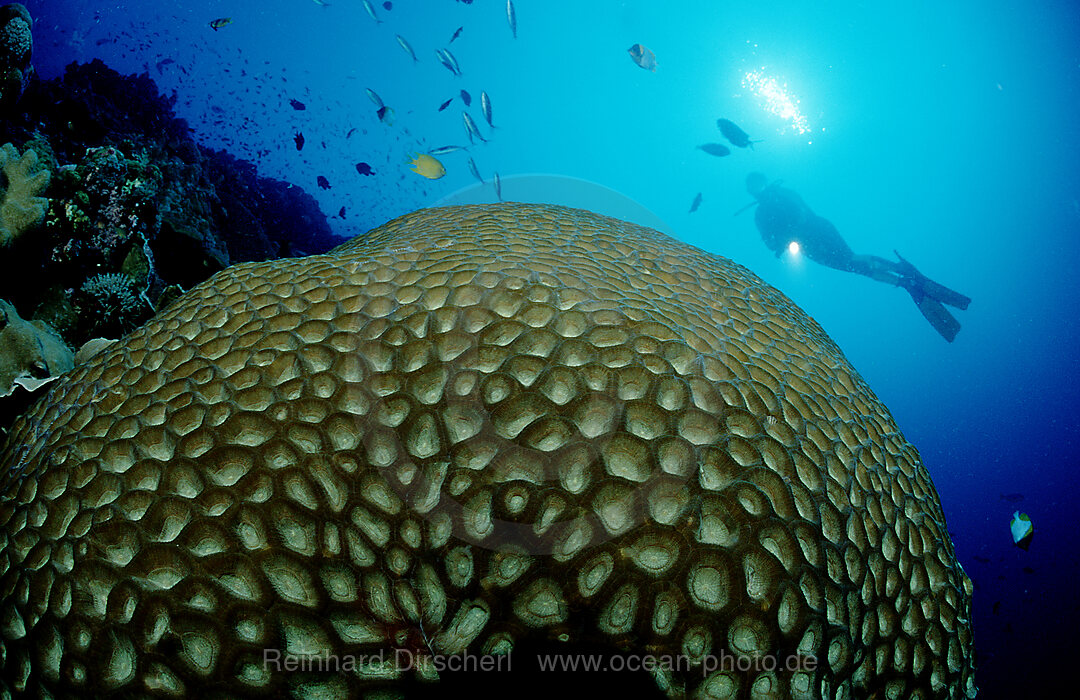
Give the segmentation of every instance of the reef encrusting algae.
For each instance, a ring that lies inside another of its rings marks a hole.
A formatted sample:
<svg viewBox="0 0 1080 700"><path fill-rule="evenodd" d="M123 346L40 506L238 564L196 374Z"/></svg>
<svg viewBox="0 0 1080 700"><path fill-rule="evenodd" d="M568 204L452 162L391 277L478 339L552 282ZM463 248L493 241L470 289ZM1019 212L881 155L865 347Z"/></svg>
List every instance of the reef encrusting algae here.
<svg viewBox="0 0 1080 700"><path fill-rule="evenodd" d="M51 697L103 695L347 698L437 676L432 655L506 652L533 639L683 660L651 671L669 697L968 698L975 696L970 581L957 561L935 489L918 453L818 324L744 268L639 226L560 206L506 204L427 210L400 218L323 256L233 266L195 288L146 324L59 379L14 428L0 455L0 671L5 691ZM380 657L385 662L323 667L314 660ZM401 650L415 663L395 663Z"/></svg>

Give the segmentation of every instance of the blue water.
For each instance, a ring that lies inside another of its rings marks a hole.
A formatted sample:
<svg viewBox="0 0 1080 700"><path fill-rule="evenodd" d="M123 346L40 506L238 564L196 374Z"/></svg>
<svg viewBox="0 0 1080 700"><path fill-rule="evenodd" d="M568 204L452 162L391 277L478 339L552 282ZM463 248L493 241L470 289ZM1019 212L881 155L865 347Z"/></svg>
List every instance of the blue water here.
<svg viewBox="0 0 1080 700"><path fill-rule="evenodd" d="M336 232L350 236L475 184L462 151L445 156L446 178L424 181L405 165L412 153L444 145L467 145L459 90L472 93L470 113L490 142L470 149L485 179L499 171L506 200L536 196L531 173L576 178L616 191L652 214L672 236L745 264L808 311L834 338L921 452L938 488L960 560L975 582L974 613L981 697L1038 697L1078 648L1078 424L1078 284L1075 268L1080 230L1080 14L1070 2L927 2L893 3L517 1L518 38L511 37L502 0L395 0L390 11L373 2L382 23L374 23L357 0L332 0L328 8L307 0L127 2L27 1L36 19L34 63L42 77L56 77L68 62L100 58L120 72L149 72L204 143L256 161L262 173L299 184L317 197ZM927 275L973 298L957 340L949 345L929 327L904 291L786 255L778 259L760 242L751 213L732 215L750 200L742 182L754 169L781 180L837 226L856 251L887 256L896 248ZM787 88L809 130L802 133L742 81L753 70ZM732 119L761 143L720 159L694 147L723 140L714 123L719 116ZM1030 514L1037 533L1027 553L1013 546L1007 525L1015 508ZM638 41L656 54L655 74L633 64L626 49ZM375 90L397 115L392 127L380 122L364 88ZM435 48L450 46L463 71L455 77L435 59ZM497 130L489 130L478 107L481 89L491 96ZM404 36L420 58L416 65L394 39ZM234 23L214 32L207 23L227 15ZM353 166L370 163L377 174L363 178ZM696 214L686 212L699 190L704 200ZM308 140L301 153L292 144L297 130ZM470 196L492 200L491 184ZM315 186L318 175L328 178L329 191ZM1015 504L1001 494L1023 494Z"/></svg>

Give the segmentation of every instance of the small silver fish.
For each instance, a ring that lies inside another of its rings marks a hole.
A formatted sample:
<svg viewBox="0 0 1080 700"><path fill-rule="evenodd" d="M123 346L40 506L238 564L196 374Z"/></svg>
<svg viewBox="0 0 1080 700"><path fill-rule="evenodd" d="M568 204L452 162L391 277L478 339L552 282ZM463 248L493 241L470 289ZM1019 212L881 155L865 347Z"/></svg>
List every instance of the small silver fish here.
<svg viewBox="0 0 1080 700"><path fill-rule="evenodd" d="M511 29L513 37L516 39L517 24L516 21L516 14L512 0L507 0L506 11L508 23Z"/></svg>
<svg viewBox="0 0 1080 700"><path fill-rule="evenodd" d="M441 64L443 65L455 75L460 76L460 70L456 60L448 50L444 49L437 49L436 52L438 58Z"/></svg>
<svg viewBox="0 0 1080 700"><path fill-rule="evenodd" d="M501 182L499 176L497 172L495 172L493 178L494 186L497 197L499 201L502 201L501 186Z"/></svg>
<svg viewBox="0 0 1080 700"><path fill-rule="evenodd" d="M417 62L418 60L412 48L408 42L400 35L396 35L396 39L399 44L406 53L411 57L414 62Z"/></svg>
<svg viewBox="0 0 1080 700"><path fill-rule="evenodd" d="M459 64L455 57L448 48L443 50L445 56L449 62L451 70L457 75L460 76L461 72Z"/></svg>
<svg viewBox="0 0 1080 700"><path fill-rule="evenodd" d="M481 184L485 184L485 181L480 174L477 166L473 158L471 156L468 160L468 167L470 172Z"/></svg>
<svg viewBox="0 0 1080 700"><path fill-rule="evenodd" d="M395 113L393 109L387 106L383 106L377 111L378 119L388 126L392 126L395 118Z"/></svg>
<svg viewBox="0 0 1080 700"><path fill-rule="evenodd" d="M436 156L443 155L460 150L466 147L452 145L448 145L447 146L437 147L428 151L429 155Z"/></svg>
<svg viewBox="0 0 1080 700"><path fill-rule="evenodd" d="M377 109L380 109L385 105L379 95L369 88L367 88L366 91L367 95L371 101L375 104Z"/></svg>
<svg viewBox="0 0 1080 700"><path fill-rule="evenodd" d="M481 105L483 116L491 128L494 130L495 126L493 123L492 108L490 99L486 91L481 91Z"/></svg>
<svg viewBox="0 0 1080 700"><path fill-rule="evenodd" d="M474 121L468 113L469 112L462 111L464 126L470 140L470 143L474 143L474 137L483 142L488 141L480 133L477 126Z"/></svg>
<svg viewBox="0 0 1080 700"><path fill-rule="evenodd" d="M371 3L367 0L362 0L362 4L364 8L371 18L377 23L381 23L381 21L376 15L375 10Z"/></svg>

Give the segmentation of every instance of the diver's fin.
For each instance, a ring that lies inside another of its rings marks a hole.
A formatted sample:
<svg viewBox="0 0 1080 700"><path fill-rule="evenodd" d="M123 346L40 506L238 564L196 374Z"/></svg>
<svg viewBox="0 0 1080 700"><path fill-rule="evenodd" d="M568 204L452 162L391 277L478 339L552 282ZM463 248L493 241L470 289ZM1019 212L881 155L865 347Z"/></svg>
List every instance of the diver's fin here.
<svg viewBox="0 0 1080 700"><path fill-rule="evenodd" d="M959 322L945 307L939 300L933 298L928 294L923 293L919 290L914 288L908 290L916 304L922 314L937 332L949 342L953 342L961 327Z"/></svg>
<svg viewBox="0 0 1080 700"><path fill-rule="evenodd" d="M970 298L946 287L928 278L916 269L913 265L894 250L894 253L900 261L901 275L910 281L902 286L912 285L919 288L924 295L935 300L966 311L971 301Z"/></svg>

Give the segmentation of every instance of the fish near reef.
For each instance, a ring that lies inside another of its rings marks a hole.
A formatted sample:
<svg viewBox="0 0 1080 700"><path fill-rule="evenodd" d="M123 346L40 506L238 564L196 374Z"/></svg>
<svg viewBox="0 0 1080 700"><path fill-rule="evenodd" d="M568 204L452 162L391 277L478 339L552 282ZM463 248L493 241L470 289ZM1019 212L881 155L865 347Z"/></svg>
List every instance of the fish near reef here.
<svg viewBox="0 0 1080 700"><path fill-rule="evenodd" d="M644 69L655 72L657 65L655 54L650 50L639 43L631 46L628 50L630 56L634 63Z"/></svg>
<svg viewBox="0 0 1080 700"><path fill-rule="evenodd" d="M396 35L396 39L398 43L401 47L412 59L414 63L419 61L414 51L409 43L405 38L400 35Z"/></svg>
<svg viewBox="0 0 1080 700"><path fill-rule="evenodd" d="M486 91L481 91L481 107L483 115L490 128L494 129L496 128L493 122L493 116L491 100Z"/></svg>
<svg viewBox="0 0 1080 700"><path fill-rule="evenodd" d="M229 25L233 23L233 19L230 17L225 17L213 20L209 22L209 26L216 31Z"/></svg>
<svg viewBox="0 0 1080 700"><path fill-rule="evenodd" d="M297 695L298 674L270 664L258 674L238 673L237 662L261 668L265 652L342 658L362 648L389 658L405 644L441 654L477 654L564 639L571 645L617 646L628 654L800 654L818 661L813 671L777 670L764 675L777 697L804 695L868 699L887 686L895 698L975 697L970 581L959 564L929 472L878 398L816 321L745 268L643 227L576 209L543 205L494 204L424 210L400 217L324 255L235 265L190 290L144 325L57 379L15 424L0 450L0 644L0 676L31 697L288 697ZM752 675L710 675L684 665L659 677L671 698L750 694ZM343 689L357 677L315 664L300 688ZM414 666L376 679L380 687L403 696L424 670Z"/></svg>
<svg viewBox="0 0 1080 700"><path fill-rule="evenodd" d="M722 144L716 143L707 143L698 146L698 148L708 154L719 157L730 155L731 151L730 149Z"/></svg>
<svg viewBox="0 0 1080 700"><path fill-rule="evenodd" d="M360 162L355 165L357 172L361 175L367 176L371 176L375 174L374 170L372 168L368 163L364 162Z"/></svg>
<svg viewBox="0 0 1080 700"><path fill-rule="evenodd" d="M305 138L301 132L296 132L294 136L294 141L297 152L303 149L305 142Z"/></svg>
<svg viewBox="0 0 1080 700"><path fill-rule="evenodd" d="M439 160L427 154L416 154L409 164L414 172L428 179L433 180L442 178L446 172L445 168Z"/></svg>
<svg viewBox="0 0 1080 700"><path fill-rule="evenodd" d="M470 172L481 184L485 184L485 181L481 175L475 161L472 157L468 158L467 165Z"/></svg>
<svg viewBox="0 0 1080 700"><path fill-rule="evenodd" d="M743 148L750 147L753 151L753 144L761 141L760 140L750 141L748 134L732 121L722 118L717 120L717 124L722 134L733 145L737 147Z"/></svg>
<svg viewBox="0 0 1080 700"><path fill-rule="evenodd" d="M475 143L474 139L478 139L482 142L486 142L488 140L481 135L475 122L467 112L463 111L462 114L464 127L471 143Z"/></svg>
<svg viewBox="0 0 1080 700"><path fill-rule="evenodd" d="M445 145L447 146L442 146L431 149L428 153L434 156L444 155L464 149L465 147L454 145Z"/></svg>
<svg viewBox="0 0 1080 700"><path fill-rule="evenodd" d="M361 0L364 8L367 14L377 23L383 23L377 16L374 8L372 4L367 0Z"/></svg>

